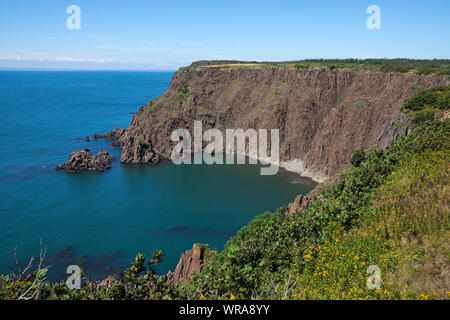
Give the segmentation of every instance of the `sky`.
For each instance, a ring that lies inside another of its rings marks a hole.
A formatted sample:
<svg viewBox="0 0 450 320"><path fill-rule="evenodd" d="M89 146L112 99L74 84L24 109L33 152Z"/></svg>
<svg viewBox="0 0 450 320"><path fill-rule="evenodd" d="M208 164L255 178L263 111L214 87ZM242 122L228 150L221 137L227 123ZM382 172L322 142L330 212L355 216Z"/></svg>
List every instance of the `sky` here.
<svg viewBox="0 0 450 320"><path fill-rule="evenodd" d="M47 69L173 70L197 60L227 59L238 60L277 61L297 60L309 58L416 58L421 59L450 58L450 0L329 0L292 1L216 0L173 0L169 1L149 0L0 0L0 68ZM366 22L371 15L365 11L371 4L380 7L380 29L368 29ZM80 9L80 29L69 29L66 22L71 15L66 12L69 5L77 5Z"/></svg>

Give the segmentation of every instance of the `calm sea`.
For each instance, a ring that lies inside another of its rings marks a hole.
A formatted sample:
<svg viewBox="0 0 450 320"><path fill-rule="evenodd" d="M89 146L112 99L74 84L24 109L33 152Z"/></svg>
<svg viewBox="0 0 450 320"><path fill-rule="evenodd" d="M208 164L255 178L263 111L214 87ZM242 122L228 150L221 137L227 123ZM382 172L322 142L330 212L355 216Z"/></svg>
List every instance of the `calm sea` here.
<svg viewBox="0 0 450 320"><path fill-rule="evenodd" d="M134 112L151 99L161 95L167 87L173 74L169 72L19 71L0 71L0 273L7 273L15 268L14 249L17 245L18 262L24 265L29 257L39 255L41 237L47 247L47 264L51 266L49 277L55 280L65 278L65 268L70 264L80 264L88 276L97 277L123 270L139 251L149 256L157 248L165 253L164 261L157 269L161 273L173 270L181 254L197 242L208 243L215 249L221 250L228 239L255 216L269 210L273 210L292 201L297 194L308 192L315 184L282 171L275 176L259 176L259 167L248 165L221 166L193 165L177 166L165 161L157 166L130 167L119 164L120 150L112 147L108 141L98 140L87 142L82 138L107 131L117 126L128 127ZM88 148L92 151L106 150L117 157L111 169L104 173L86 173L71 175L55 170L55 166L66 161L71 151Z"/></svg>

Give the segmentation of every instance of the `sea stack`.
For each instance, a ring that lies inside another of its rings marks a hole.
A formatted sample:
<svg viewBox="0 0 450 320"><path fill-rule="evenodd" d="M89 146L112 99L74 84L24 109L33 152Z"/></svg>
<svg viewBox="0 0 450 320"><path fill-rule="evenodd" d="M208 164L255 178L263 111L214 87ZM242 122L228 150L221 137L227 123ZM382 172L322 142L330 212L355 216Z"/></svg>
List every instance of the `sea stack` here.
<svg viewBox="0 0 450 320"><path fill-rule="evenodd" d="M102 172L106 169L110 169L110 163L115 158L106 151L99 151L96 156L91 153L89 149L78 151L73 151L70 155L68 161L61 165L56 167L57 170L64 170L69 173L76 173L80 171L85 171L90 170Z"/></svg>

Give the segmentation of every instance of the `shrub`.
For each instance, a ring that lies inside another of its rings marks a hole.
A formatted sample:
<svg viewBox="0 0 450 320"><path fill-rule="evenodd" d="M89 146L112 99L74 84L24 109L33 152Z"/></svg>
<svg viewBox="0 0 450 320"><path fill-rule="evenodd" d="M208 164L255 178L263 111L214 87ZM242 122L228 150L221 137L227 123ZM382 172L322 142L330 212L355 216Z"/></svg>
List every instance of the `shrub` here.
<svg viewBox="0 0 450 320"><path fill-rule="evenodd" d="M355 167L359 167L361 163L361 162L365 160L365 154L364 150L358 150L354 152L351 157L350 160L351 165Z"/></svg>
<svg viewBox="0 0 450 320"><path fill-rule="evenodd" d="M315 248L330 240L330 225L337 226L343 232L348 232L359 225L370 212L370 206L375 190L383 184L399 162L427 150L435 151L444 150L449 147L449 121L433 121L424 126L418 127L413 133L394 142L385 149L375 149L366 151L364 160L360 151L354 159L359 165L343 175L340 181L326 188L315 200L311 202L306 210L289 215L284 207L273 213L266 213L256 218L239 231L237 235L229 240L224 249L213 257L202 273L194 277L192 283L187 287L191 298L198 298L201 294L210 298L225 298L232 294L240 298L268 298L279 297L280 293L276 289L285 281L292 270L297 274L302 274L309 257L307 248L311 246ZM403 295L397 290L392 296L387 293L379 296L387 298L408 298L409 294ZM367 239L364 243L373 244L373 240ZM368 277L364 272L362 277Z"/></svg>
<svg viewBox="0 0 450 320"><path fill-rule="evenodd" d="M435 109L445 110L450 108L450 85L445 87L437 87L426 90L419 93L406 100L402 107L403 111L411 110L412 111L420 111L428 107L431 107Z"/></svg>

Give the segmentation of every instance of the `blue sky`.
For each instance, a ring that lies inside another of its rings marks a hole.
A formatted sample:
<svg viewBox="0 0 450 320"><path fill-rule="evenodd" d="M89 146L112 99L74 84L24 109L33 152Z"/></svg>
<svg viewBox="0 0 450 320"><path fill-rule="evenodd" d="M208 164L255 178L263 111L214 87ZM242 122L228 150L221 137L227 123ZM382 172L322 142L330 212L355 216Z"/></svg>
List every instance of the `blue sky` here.
<svg viewBox="0 0 450 320"><path fill-rule="evenodd" d="M271 61L294 60L309 58L393 58L397 57L416 58L450 58L450 1L446 0L370 0L297 1L209 0L172 1L146 0L125 1L107 0L0 0L0 68L36 68L173 70L199 59L229 59ZM81 8L81 30L70 30L66 28L67 7L73 4ZM369 5L378 5L381 10L381 30L369 30L366 26L367 15L366 10Z"/></svg>

